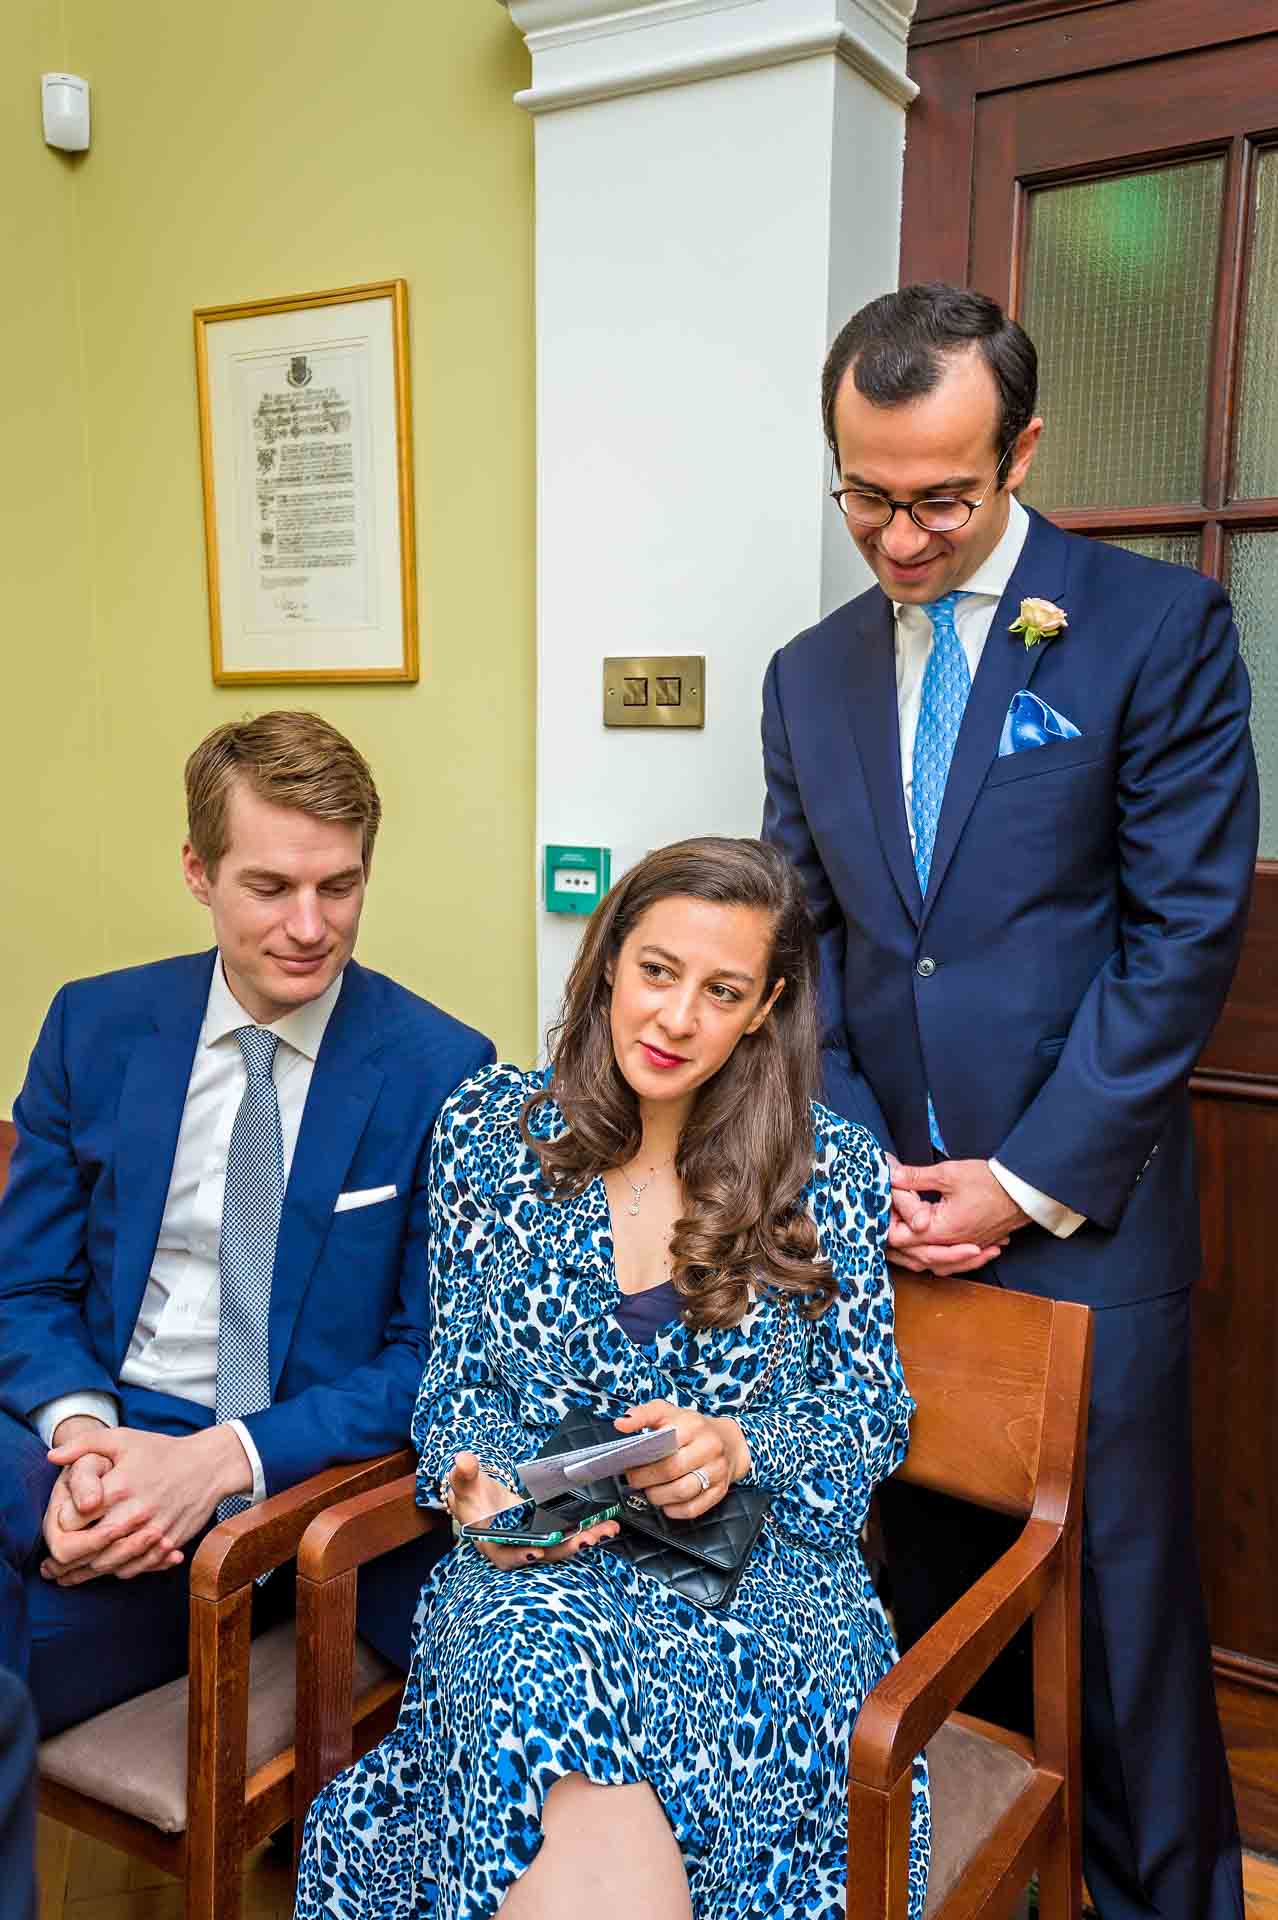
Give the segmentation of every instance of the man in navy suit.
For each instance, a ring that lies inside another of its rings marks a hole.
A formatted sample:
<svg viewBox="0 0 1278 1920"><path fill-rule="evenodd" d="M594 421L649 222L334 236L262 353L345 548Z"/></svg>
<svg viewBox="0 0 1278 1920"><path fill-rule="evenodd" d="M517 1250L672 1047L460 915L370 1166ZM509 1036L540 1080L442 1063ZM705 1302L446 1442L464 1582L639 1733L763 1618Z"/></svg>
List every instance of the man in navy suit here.
<svg viewBox="0 0 1278 1920"><path fill-rule="evenodd" d="M17 1139L0 1213L0 1662L27 1678L45 1735L177 1675L186 1666L187 1560L207 1525L327 1467L403 1447L428 1341L427 1176L432 1121L454 1085L494 1057L485 1038L352 958L381 810L372 775L358 750L317 715L280 712L216 729L187 762L186 886L211 913L216 949L69 984L53 999L13 1113ZM404 1665L423 1560L406 1555L361 1595L363 1630ZM286 1603L290 1583L279 1577L262 1594Z"/></svg>
<svg viewBox="0 0 1278 1920"><path fill-rule="evenodd" d="M1096 1330L1084 1537L1084 1864L1104 1920L1242 1920L1238 1832L1216 1711L1192 1525L1189 1413L1190 1291L1201 1260L1187 1076L1220 1011L1238 958L1257 843L1257 782L1248 729L1249 689L1226 596L1200 575L1062 532L1015 500L1040 435L1034 346L991 300L947 286L909 287L863 308L838 335L824 368L823 403L839 508L878 584L784 647L771 662L764 689L765 831L801 868L821 933L828 1098L896 1154L891 1256L935 1273L978 1271L998 1284L1089 1304ZM910 1643L978 1570L966 1555L975 1525L890 1487L882 1514L899 1627Z"/></svg>

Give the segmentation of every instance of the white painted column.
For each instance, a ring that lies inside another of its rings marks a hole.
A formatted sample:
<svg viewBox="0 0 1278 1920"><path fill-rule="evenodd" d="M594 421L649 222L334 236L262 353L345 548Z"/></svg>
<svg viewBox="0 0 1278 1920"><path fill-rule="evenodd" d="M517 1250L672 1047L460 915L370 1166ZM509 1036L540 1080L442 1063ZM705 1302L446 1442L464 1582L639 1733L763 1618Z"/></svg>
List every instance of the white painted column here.
<svg viewBox="0 0 1278 1920"><path fill-rule="evenodd" d="M913 0L505 0L533 55L533 85L516 99L535 116L538 430L538 862L546 841L610 845L614 879L646 849L699 831L753 835L761 822L760 686L773 650L865 584L867 577L826 495L827 467L819 419L819 373L830 337L858 305L897 284L904 115L915 88L905 74L905 38ZM604 730L601 713L601 661L606 654L703 653L707 656L705 731ZM538 948L542 1027L552 1014L583 922L541 911Z"/></svg>

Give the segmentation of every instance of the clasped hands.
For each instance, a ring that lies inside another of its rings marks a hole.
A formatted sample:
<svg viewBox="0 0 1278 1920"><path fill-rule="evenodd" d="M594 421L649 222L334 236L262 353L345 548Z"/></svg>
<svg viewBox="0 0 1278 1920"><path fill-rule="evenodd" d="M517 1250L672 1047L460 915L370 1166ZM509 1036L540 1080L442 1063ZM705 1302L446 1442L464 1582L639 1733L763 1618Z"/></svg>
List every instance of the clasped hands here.
<svg viewBox="0 0 1278 1920"><path fill-rule="evenodd" d="M749 1449L739 1426L729 1417L712 1417L658 1399L634 1409L614 1421L620 1434L673 1425L678 1440L674 1452L659 1461L629 1470L623 1478L631 1488L642 1491L649 1502L673 1518L695 1518L717 1506L732 1484L750 1470ZM526 1502L484 1471L474 1453L463 1451L457 1455L446 1478L448 1511L459 1524L473 1524ZM614 1519L585 1530L553 1548L502 1547L486 1541L473 1543L496 1568L503 1569L568 1560L620 1531Z"/></svg>
<svg viewBox="0 0 1278 1920"><path fill-rule="evenodd" d="M892 1206L887 1252L889 1260L908 1269L944 1276L974 1272L988 1264L1007 1246L1011 1233L1029 1222L1029 1217L1010 1197L984 1160L942 1161L926 1167L906 1167L888 1155L892 1184ZM938 1196L930 1201L918 1197L924 1192Z"/></svg>
<svg viewBox="0 0 1278 1920"><path fill-rule="evenodd" d="M235 1429L217 1425L195 1434L175 1437L128 1428L110 1428L88 1416L72 1416L59 1424L48 1459L62 1469L52 1491L43 1524L47 1555L41 1564L41 1575L63 1587L75 1586L110 1573L123 1580L175 1567L183 1560L183 1545L206 1524L222 1497L251 1489L253 1474Z"/></svg>

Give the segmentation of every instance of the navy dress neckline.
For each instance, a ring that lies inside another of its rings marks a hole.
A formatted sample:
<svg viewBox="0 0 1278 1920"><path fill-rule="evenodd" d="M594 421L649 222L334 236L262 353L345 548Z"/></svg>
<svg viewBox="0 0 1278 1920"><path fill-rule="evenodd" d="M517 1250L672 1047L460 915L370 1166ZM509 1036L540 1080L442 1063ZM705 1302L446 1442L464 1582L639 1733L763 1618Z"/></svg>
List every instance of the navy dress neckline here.
<svg viewBox="0 0 1278 1920"><path fill-rule="evenodd" d="M682 1300L673 1281L668 1280L643 1291L620 1297L613 1315L615 1324L632 1340L641 1345L647 1345L661 1329L671 1324L677 1319L682 1307Z"/></svg>

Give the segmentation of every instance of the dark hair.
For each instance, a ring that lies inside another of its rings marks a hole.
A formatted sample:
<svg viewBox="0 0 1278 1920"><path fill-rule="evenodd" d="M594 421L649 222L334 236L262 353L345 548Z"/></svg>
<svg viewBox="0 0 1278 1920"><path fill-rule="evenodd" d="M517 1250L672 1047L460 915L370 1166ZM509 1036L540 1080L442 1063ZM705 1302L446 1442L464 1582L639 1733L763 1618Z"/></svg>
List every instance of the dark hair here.
<svg viewBox="0 0 1278 1920"><path fill-rule="evenodd" d="M850 366L857 391L876 406L896 406L932 392L945 372L944 356L976 344L993 376L999 400L996 447L1001 463L1034 415L1037 393L1037 352L1030 338L994 301L974 291L936 282L910 285L872 301L854 314L835 338L823 367L821 393L823 424L828 443L837 458L834 412L837 392ZM1001 465L997 485L1006 483Z"/></svg>
<svg viewBox="0 0 1278 1920"><path fill-rule="evenodd" d="M785 987L761 1027L743 1036L728 1060L700 1090L675 1159L688 1207L671 1236L672 1274L688 1326L735 1326L749 1306L751 1283L804 1297L803 1312L817 1316L836 1298L837 1286L801 1197L811 1175L814 1149L811 1105L819 1078L816 938L798 875L780 853L758 840L701 836L649 853L614 886L592 916L570 974L559 1019L549 1035L552 1078L525 1103L520 1126L554 1198L570 1197L606 1170L629 1162L643 1139L637 1099L617 1064L611 1036L609 975L628 935L651 906L671 897L686 896L726 906L761 908L772 920L765 995L783 978ZM568 1129L557 1139L540 1138L531 1125L543 1103L557 1102Z"/></svg>

